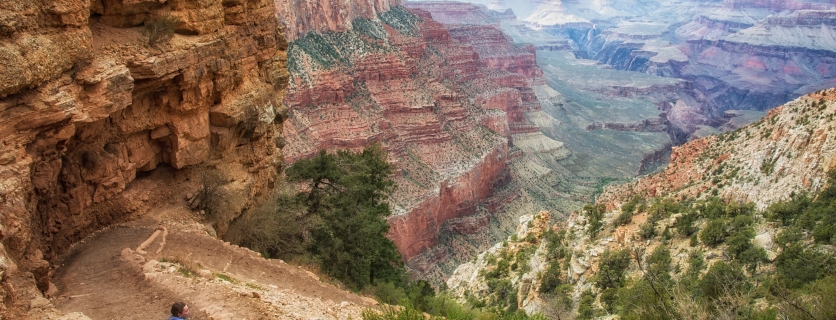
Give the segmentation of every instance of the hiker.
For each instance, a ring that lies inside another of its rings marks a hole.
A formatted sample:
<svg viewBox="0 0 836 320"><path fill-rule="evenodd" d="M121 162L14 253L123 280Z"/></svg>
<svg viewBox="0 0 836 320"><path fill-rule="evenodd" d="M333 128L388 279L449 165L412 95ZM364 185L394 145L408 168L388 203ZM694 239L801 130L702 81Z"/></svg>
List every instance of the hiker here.
<svg viewBox="0 0 836 320"><path fill-rule="evenodd" d="M171 317L167 320L184 320L189 317L189 307L183 302L177 302L172 305L171 310Z"/></svg>

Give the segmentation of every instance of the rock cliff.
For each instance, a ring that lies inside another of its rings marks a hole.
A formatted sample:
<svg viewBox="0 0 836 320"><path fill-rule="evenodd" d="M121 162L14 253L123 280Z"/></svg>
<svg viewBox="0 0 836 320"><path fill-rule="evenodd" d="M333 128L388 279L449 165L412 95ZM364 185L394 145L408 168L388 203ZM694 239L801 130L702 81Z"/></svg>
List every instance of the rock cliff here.
<svg viewBox="0 0 836 320"><path fill-rule="evenodd" d="M506 207L520 198L521 191L510 163L520 157L512 157L518 144L529 144L528 150L538 150L543 143L549 146L542 152L565 152L561 144L545 137L526 118L526 113L540 111L538 99L532 87L544 82L532 47L516 47L495 25L448 26L437 22L429 13L409 4L409 8L395 7L371 19L359 18L353 20L350 29L343 32L311 33L291 43L289 51L290 85L285 101L290 109L285 127L286 147L284 151L289 162L310 157L322 150L363 147L378 141L389 151L389 161L397 166L396 180L398 188L391 200L396 215L390 218L391 237L416 274L436 279L444 277L439 261L452 265L462 257L466 258L488 242L469 244L457 249L441 244L439 239L452 235L496 239L504 237L516 213L506 213ZM469 10L482 10L468 5Z"/></svg>
<svg viewBox="0 0 836 320"><path fill-rule="evenodd" d="M577 316L582 293L587 290L601 296L600 304L593 299L589 304L606 308L607 304L600 288L594 283L600 279L601 262L607 251L630 249L631 259L625 267L626 277L638 282L646 276L648 260L655 248L668 247L673 265L685 266L693 263L696 256L704 265L733 261L732 244L711 245L699 242L696 232L706 227L708 217L697 214L692 238L683 235L679 221L695 211L674 211L658 214L664 199L696 201L717 197L732 206L751 202L756 210L763 210L773 203L807 192L814 194L826 186L828 171L833 170L835 150L832 112L836 106L836 88L816 92L774 109L762 120L728 133L702 138L674 148L670 165L665 170L622 185L607 187L596 203L601 210L597 224L588 212L573 214L567 221L544 228L548 223L548 213L520 219L518 233L479 255L477 259L459 267L446 283L460 299L478 299L492 303L513 303L530 314L541 312L553 317ZM757 271L773 270L780 248L773 243L783 227L764 218L768 214L755 212L752 224L751 245L764 250L765 257ZM514 294L512 301L497 299L497 286ZM616 222L624 210L635 210L628 221ZM545 293L546 281L562 286ZM672 297L673 304L691 300ZM637 207L636 196L647 204ZM674 277L684 278L687 274L674 272ZM584 210L599 210L593 205ZM653 231L647 235L647 224ZM560 294L569 300L560 300Z"/></svg>
<svg viewBox="0 0 836 320"><path fill-rule="evenodd" d="M283 114L282 101L288 78L286 70L286 43L271 1L61 1L10 1L0 5L0 59L7 62L0 66L0 228L3 294L6 310L24 310L36 293L32 289L52 290L50 262L76 242L97 229L165 205L187 205L182 198L198 190L201 173L223 176L218 186L248 199L265 192L272 184L283 163L280 148ZM143 30L162 18L168 18L175 33L170 41L150 46ZM219 231L251 199L232 203L217 220ZM180 183L177 189L166 189L167 182ZM154 177L158 185L137 182Z"/></svg>
<svg viewBox="0 0 836 320"><path fill-rule="evenodd" d="M278 18L285 27L285 32L288 40L293 41L303 37L309 32L325 32L329 31L340 32L351 30L353 20L360 18L371 19L381 13L389 11L393 7L403 4L403 0L370 0L343 2L318 0L304 0L302 1L275 1L276 11Z"/></svg>

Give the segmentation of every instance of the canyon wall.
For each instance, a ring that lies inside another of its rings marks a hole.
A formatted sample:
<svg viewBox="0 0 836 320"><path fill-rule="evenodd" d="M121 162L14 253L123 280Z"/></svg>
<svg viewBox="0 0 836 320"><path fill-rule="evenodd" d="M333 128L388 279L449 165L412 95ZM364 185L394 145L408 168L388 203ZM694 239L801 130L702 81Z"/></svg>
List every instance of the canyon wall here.
<svg viewBox="0 0 836 320"><path fill-rule="evenodd" d="M323 0L303 0L299 1L275 1L276 11L278 18L285 27L285 34L290 42L303 37L309 32L343 32L351 29L351 24L354 19L361 18L369 19L374 18L379 14L388 11L393 7L403 4L403 0L369 0L340 2Z"/></svg>
<svg viewBox="0 0 836 320"><path fill-rule="evenodd" d="M440 236L444 233L461 234L481 234L506 204L517 198L520 190L513 184L508 165L513 135L539 130L527 122L523 113L540 109L531 85L543 81L532 48L516 48L496 26L463 26L452 28L435 21L428 12L413 8L395 7L372 19L355 18L347 30L337 33L311 33L292 42L288 52L291 78L285 101L290 110L285 127L286 147L284 151L289 162L311 157L321 150L358 149L379 142L388 150L389 160L397 169L395 180L398 186L391 200L395 215L390 218L390 236L403 256L418 274L425 274L437 261L446 259L447 253L437 254Z"/></svg>
<svg viewBox="0 0 836 320"><path fill-rule="evenodd" d="M3 284L0 294L8 310L25 310L38 293L55 289L49 282L50 262L74 243L102 227L167 206L186 206L184 197L200 189L201 174L221 175L220 188L240 194L242 200L225 208L225 216L217 217L219 232L249 200L271 187L283 163L281 149L282 96L287 83L285 41L271 1L111 1L10 1L0 6L0 59L7 62L0 66L0 236L0 266ZM173 38L150 47L141 27L168 15L175 22Z"/></svg>

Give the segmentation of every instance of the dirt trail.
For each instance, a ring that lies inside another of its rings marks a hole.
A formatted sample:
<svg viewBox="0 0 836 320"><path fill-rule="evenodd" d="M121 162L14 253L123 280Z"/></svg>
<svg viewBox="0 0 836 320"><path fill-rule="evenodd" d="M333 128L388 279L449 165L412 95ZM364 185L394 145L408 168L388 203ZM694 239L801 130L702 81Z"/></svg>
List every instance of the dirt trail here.
<svg viewBox="0 0 836 320"><path fill-rule="evenodd" d="M95 234L76 245L64 259L52 279L60 291L53 303L57 308L67 312L82 312L93 319L163 319L172 302L184 298L168 290L152 286L144 279L144 275L128 265L120 258L122 249L129 247L135 247L153 233L154 228L134 227L113 227ZM205 315L195 315L201 317Z"/></svg>
<svg viewBox="0 0 836 320"><path fill-rule="evenodd" d="M134 250L154 233L158 225L152 222L136 222L112 227L99 232L79 243L63 257L52 279L60 291L51 301L62 312L81 312L92 319L166 319L171 304L175 301L183 301L190 305L193 319L335 319L358 318L362 308L374 307L374 301L320 282L314 275L298 267L285 264L279 260L268 260L251 251L228 244L200 233L193 233L170 227L167 233L160 233L141 255Z"/></svg>

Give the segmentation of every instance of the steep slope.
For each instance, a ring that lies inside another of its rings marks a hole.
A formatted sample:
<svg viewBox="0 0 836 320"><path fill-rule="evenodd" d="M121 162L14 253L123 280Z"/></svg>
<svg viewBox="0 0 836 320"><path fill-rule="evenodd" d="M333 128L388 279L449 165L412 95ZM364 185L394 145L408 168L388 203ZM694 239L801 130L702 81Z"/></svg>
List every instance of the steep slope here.
<svg viewBox="0 0 836 320"><path fill-rule="evenodd" d="M544 203L527 206L512 164L526 154L547 156L552 159L566 156L561 143L543 136L526 118L527 113L540 111L540 107L532 85L542 83L542 72L536 65L533 47L515 47L496 26L446 26L436 22L426 11L397 7L372 19L354 19L351 30L343 32L312 33L293 42L289 50L291 81L286 99L290 112L286 127L286 155L289 162L310 157L322 150L363 147L378 141L389 151L389 161L397 166L396 182L399 187L391 199L395 214L390 220L392 238L415 274L439 282L458 262L508 234L521 210L527 212L541 210ZM542 192L557 195L550 187L544 186Z"/></svg>
<svg viewBox="0 0 836 320"><path fill-rule="evenodd" d="M805 96L773 110L762 120L733 132L699 139L675 148L670 166L665 170L623 185L607 187L595 206L591 205L550 229L530 228L547 222L547 214L521 219L518 234L458 268L447 284L463 301L476 299L501 306L512 306L557 317L580 314L588 318L597 307L603 314L617 312L650 312L661 301L667 301L668 311L654 311L662 317L667 312L691 312L695 317L723 315L727 312L760 312L758 308L770 306L782 314L792 313L791 299L819 299L815 296L800 298L787 293L767 299L743 294L740 299L716 309L706 309L715 300L700 300L711 280L705 275L729 266L747 266L746 276L762 282L777 273L787 276L785 251L793 245L787 237L791 224L781 223L780 212L792 204L763 211L771 204L804 194L815 194L824 188L836 151L833 113L836 109L836 90L831 89ZM637 283L664 286L671 296L668 300L617 301L603 293L611 286L622 295L641 295ZM829 253L823 226L832 218L824 215L825 222L813 223L799 248L808 255L819 252ZM504 298L497 292L513 292L513 299ZM722 225L718 236L713 233L712 225ZM814 226L819 238L812 241ZM693 283L703 287L688 289ZM656 263L664 269L653 269Z"/></svg>
<svg viewBox="0 0 836 320"><path fill-rule="evenodd" d="M537 71L537 80L531 84L534 97L541 108L526 108L522 114L529 123L512 137L513 151L510 164L512 183L522 189L522 196L508 206L507 212L493 217L506 217L503 228L508 235L517 217L547 209L561 218L588 201L609 181L630 179L640 172L650 171L664 161L666 152L672 145L665 114L657 109L659 105L678 100L681 94L689 89L686 83L670 79L610 70L582 62L576 65L561 56L542 51L534 52L534 47L527 45L516 45L526 50L513 49L516 54L506 51L502 38L513 41L508 35L501 34L489 25L484 25L486 8L452 2L408 2L407 7L428 10L433 17L439 17L451 23L446 25L456 40L471 44L481 57L496 65L525 74L525 69ZM447 263L470 255L468 248L476 237L462 237L449 233L444 236L438 250L428 251L432 256L421 255L421 265L440 264L444 278L456 267ZM517 57L534 56L539 65L548 66L545 70L527 68L520 62L531 63L526 59L520 61ZM593 76L576 77L576 73L582 68L596 69ZM514 41L526 43L530 34L519 37L511 32ZM566 67L552 68L543 61L563 63ZM491 242L481 239L476 249L489 247ZM516 30L506 28L504 21L501 26L503 33ZM504 236L494 234L491 238L496 239Z"/></svg>
<svg viewBox="0 0 836 320"><path fill-rule="evenodd" d="M52 297L51 304L61 312L83 314L93 319L121 318L128 319L166 318L172 301L184 301L190 306L192 319L226 319L237 318L260 319L295 319L306 318L336 319L359 318L362 309L376 306L375 301L320 282L319 277L298 267L288 265L279 260L267 260L254 252L222 242L207 235L200 224L167 222L164 227L154 228L151 220L142 220L126 224L111 226L85 239L66 254L54 276L55 283L61 290ZM29 311L31 319L44 315L49 302L37 300L44 305Z"/></svg>
<svg viewBox="0 0 836 320"><path fill-rule="evenodd" d="M0 89L0 215L3 308L13 319L18 311L27 310L31 300L50 288L51 263L72 244L104 226L145 214L156 205L169 204L188 206L182 198L199 190L202 173L220 176L218 187L235 197L216 219L218 231L257 195L271 188L283 159L275 141L281 135L281 101L288 77L285 67L286 44L270 1L137 2L103 1L6 1L2 7L2 59ZM141 27L163 19L169 23L171 40L150 44ZM157 175L162 183L179 183L179 188L171 189L140 183L143 179ZM130 196L150 190L158 191L137 199Z"/></svg>
<svg viewBox="0 0 836 320"><path fill-rule="evenodd" d="M822 188L827 181L825 173L834 167L833 154L836 149L831 132L833 120L830 104L836 98L831 90L824 90L801 98L772 110L761 120L741 129L721 135L710 136L673 149L670 166L663 171L627 184L608 188L597 201L612 208L618 203L626 203L632 195L648 197L692 198L707 194L742 203L754 202L759 209L764 209L771 203L804 191L813 193Z"/></svg>

